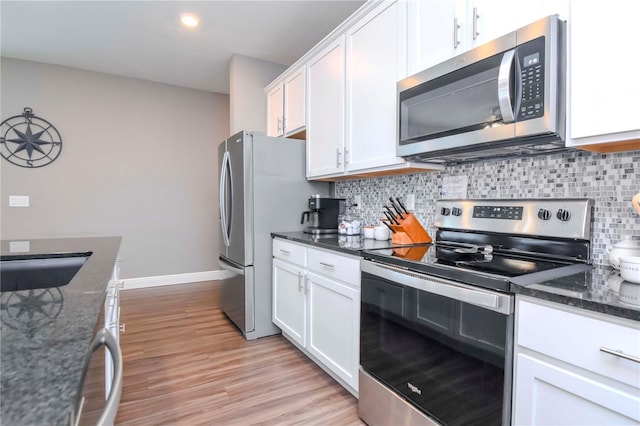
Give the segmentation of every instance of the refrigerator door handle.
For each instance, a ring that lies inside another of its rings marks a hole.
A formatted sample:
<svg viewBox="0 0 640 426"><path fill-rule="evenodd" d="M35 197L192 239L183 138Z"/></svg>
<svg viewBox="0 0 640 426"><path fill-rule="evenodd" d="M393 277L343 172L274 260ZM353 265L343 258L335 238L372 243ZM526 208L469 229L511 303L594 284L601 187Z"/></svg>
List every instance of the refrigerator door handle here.
<svg viewBox="0 0 640 426"><path fill-rule="evenodd" d="M229 219L228 217L229 222L226 224L227 228L227 238L228 246L230 243L231 231L233 224L233 213L235 201L234 200L234 188L233 169L229 152L227 150L227 156L228 178L230 183L229 190L230 188L229 201Z"/></svg>
<svg viewBox="0 0 640 426"><path fill-rule="evenodd" d="M222 258L219 258L219 264L222 269L230 271L238 275L244 276L246 274L245 273L244 269L238 268Z"/></svg>
<svg viewBox="0 0 640 426"><path fill-rule="evenodd" d="M226 182L228 177L227 172L227 165L229 158L228 151L225 151L222 161L222 165L220 175L219 202L220 216L222 232L223 241L226 247L230 246L229 239L227 223L226 212L226 188L227 184Z"/></svg>

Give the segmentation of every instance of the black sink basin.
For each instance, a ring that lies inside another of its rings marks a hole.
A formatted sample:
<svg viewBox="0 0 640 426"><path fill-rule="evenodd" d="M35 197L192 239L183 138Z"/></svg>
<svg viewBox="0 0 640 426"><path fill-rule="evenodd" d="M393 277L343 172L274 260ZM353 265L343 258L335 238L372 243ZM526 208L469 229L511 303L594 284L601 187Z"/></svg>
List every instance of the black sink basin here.
<svg viewBox="0 0 640 426"><path fill-rule="evenodd" d="M68 284L84 264L92 253L87 251L82 253L69 253L46 255L29 255L3 256L0 260L0 292L60 287Z"/></svg>

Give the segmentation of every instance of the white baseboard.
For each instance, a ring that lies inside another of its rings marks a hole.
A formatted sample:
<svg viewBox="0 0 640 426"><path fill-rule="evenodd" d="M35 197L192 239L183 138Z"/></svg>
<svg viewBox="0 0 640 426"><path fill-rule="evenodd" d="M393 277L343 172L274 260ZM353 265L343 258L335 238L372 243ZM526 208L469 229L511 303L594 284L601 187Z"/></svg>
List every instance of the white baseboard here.
<svg viewBox="0 0 640 426"><path fill-rule="evenodd" d="M144 277L127 279L122 280L123 284L122 290L147 288L170 285L191 283L205 281L220 280L228 278L233 275L231 272L223 270L216 270L210 271L178 274L161 276Z"/></svg>

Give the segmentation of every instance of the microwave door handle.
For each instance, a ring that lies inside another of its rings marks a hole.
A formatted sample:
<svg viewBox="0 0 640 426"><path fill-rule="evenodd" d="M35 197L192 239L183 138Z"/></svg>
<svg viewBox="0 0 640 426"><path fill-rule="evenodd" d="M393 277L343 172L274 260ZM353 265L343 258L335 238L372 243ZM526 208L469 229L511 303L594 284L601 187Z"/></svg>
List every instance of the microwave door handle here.
<svg viewBox="0 0 640 426"><path fill-rule="evenodd" d="M513 49L505 53L501 61L498 74L498 98L500 110L504 123L510 123L515 121L515 115L513 107L511 88L512 86L512 79L515 77L511 71L513 66L516 51Z"/></svg>

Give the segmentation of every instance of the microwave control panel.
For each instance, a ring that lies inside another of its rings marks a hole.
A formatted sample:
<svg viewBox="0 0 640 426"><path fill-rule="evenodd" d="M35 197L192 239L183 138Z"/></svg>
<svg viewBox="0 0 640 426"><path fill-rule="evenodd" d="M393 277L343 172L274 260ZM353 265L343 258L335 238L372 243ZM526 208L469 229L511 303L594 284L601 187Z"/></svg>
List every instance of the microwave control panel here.
<svg viewBox="0 0 640 426"><path fill-rule="evenodd" d="M545 65L544 61L545 37L540 37L522 45L517 48L517 55L520 66L520 77L522 92L517 120L522 121L542 117L544 116L544 103Z"/></svg>

